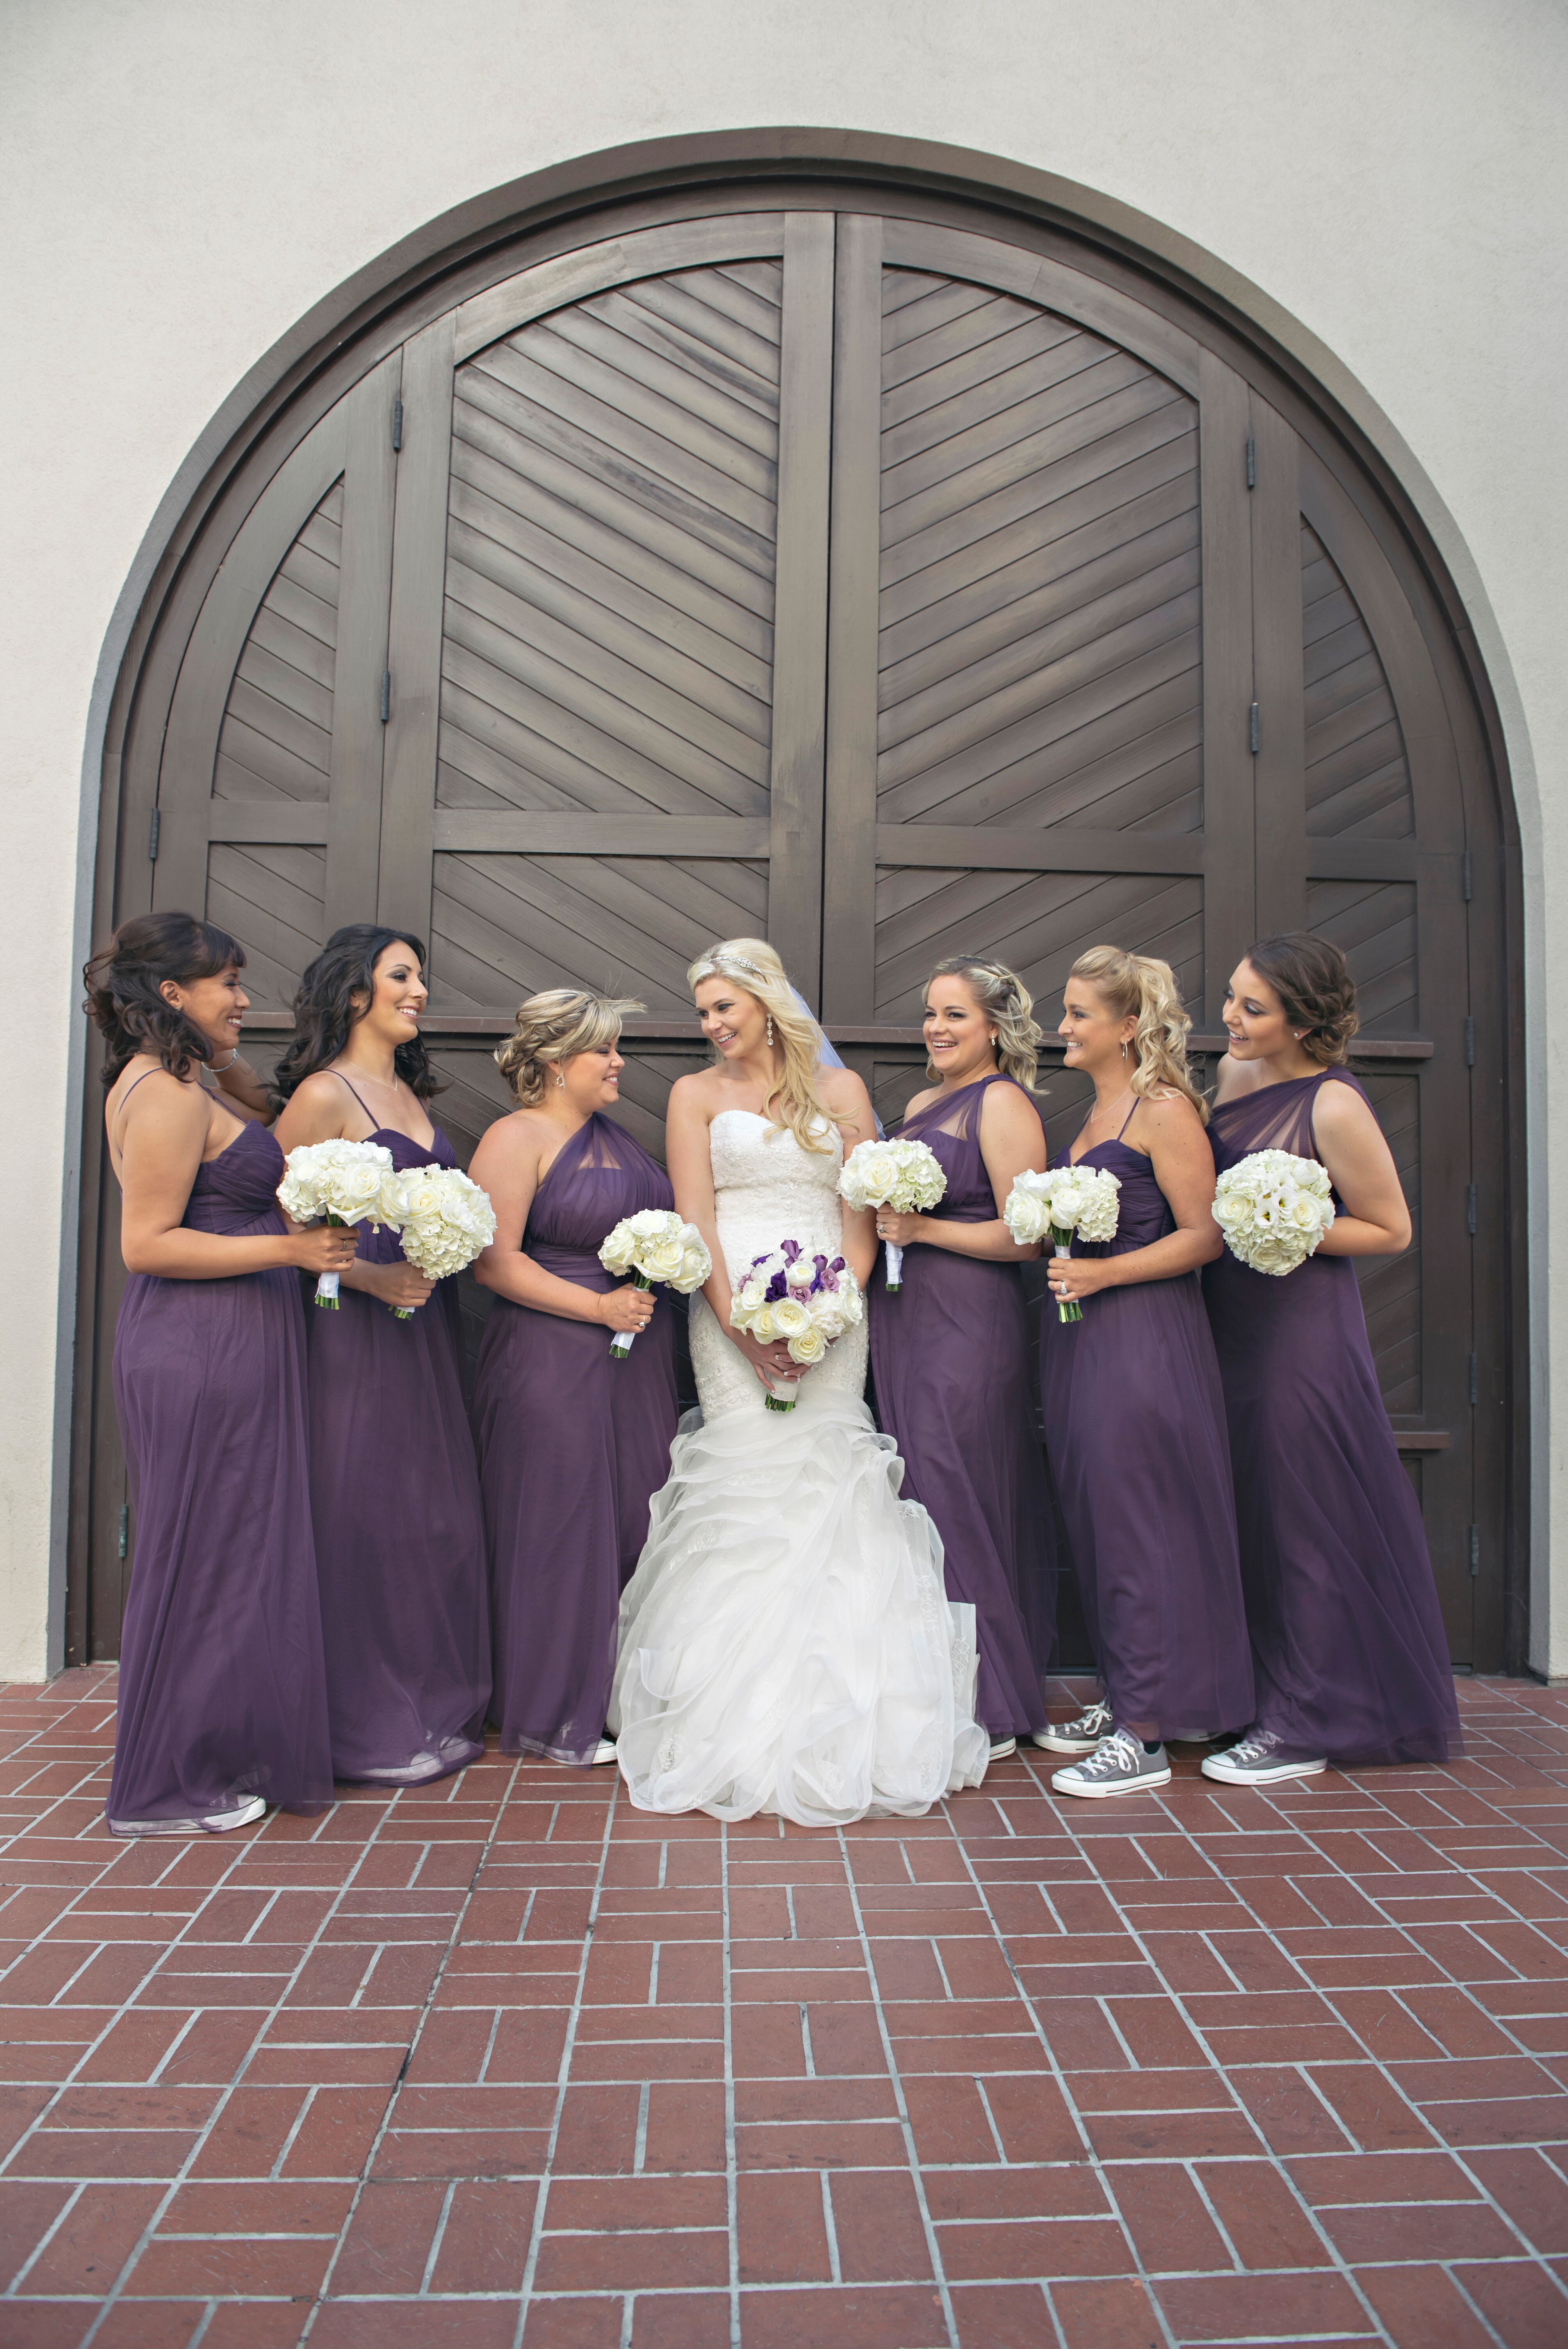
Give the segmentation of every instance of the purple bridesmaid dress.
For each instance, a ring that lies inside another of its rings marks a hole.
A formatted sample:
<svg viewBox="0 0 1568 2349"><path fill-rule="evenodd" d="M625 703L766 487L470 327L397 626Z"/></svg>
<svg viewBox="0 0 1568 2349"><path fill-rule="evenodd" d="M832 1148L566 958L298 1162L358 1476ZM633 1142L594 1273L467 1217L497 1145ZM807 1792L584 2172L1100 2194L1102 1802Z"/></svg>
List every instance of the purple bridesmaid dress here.
<svg viewBox="0 0 1568 2349"><path fill-rule="evenodd" d="M483 1527L476 1458L461 1384L462 1340L456 1278L447 1278L406 1321L369 1295L342 1287L337 1312L308 1306L312 1504L325 1643L333 1767L339 1780L416 1785L445 1776L480 1756L490 1683ZM428 1149L396 1129L378 1129L366 1138L388 1149L397 1168L457 1164L448 1137L436 1126ZM385 1264L403 1257L397 1234L365 1225L357 1231L359 1258Z"/></svg>
<svg viewBox="0 0 1568 2349"><path fill-rule="evenodd" d="M1043 1728L1047 1716L1042 1690L1054 1643L1056 1562L1044 1469L1036 1435L1020 1264L981 1259L916 1243L904 1255L901 1289L889 1297L882 1257L872 1275L870 1338L879 1419L904 1461L903 1495L923 1505L943 1537L947 1596L975 1606L979 1651L976 1715L995 1739ZM934 1216L971 1224L994 1220L998 1210L980 1151L980 1117L987 1086L1014 1080L993 1074L927 1105L898 1128L899 1139L926 1143L944 1167L948 1187Z"/></svg>
<svg viewBox="0 0 1568 2349"><path fill-rule="evenodd" d="M1047 1297L1042 1317L1042 1380L1047 1446L1089 1633L1116 1726L1150 1742L1186 1730L1204 1734L1246 1727L1253 1718L1253 1696L1222 1390L1198 1277L1192 1273L1099 1291L1082 1300L1082 1321L1063 1324ZM1109 1244L1073 1243L1074 1256L1116 1256L1153 1244L1176 1227L1149 1157L1119 1137L1087 1151L1078 1164L1109 1169L1120 1181L1118 1234Z"/></svg>
<svg viewBox="0 0 1568 2349"><path fill-rule="evenodd" d="M305 1415L305 1340L297 1273L287 1268L211 1280L130 1275L118 1318L113 1371L116 1405L128 1464L135 1529L134 1566L123 1627L115 1759L106 1816L119 1832L177 1832L261 1796L291 1811L319 1811L333 1800L322 1642L310 1515ZM262 1125L243 1123L222 1154L197 1169L182 1226L238 1238L281 1233L286 1228L274 1195L284 1166L275 1138Z"/></svg>
<svg viewBox="0 0 1568 2349"><path fill-rule="evenodd" d="M620 1363L612 1361L609 1330L496 1299L484 1332L476 1378L475 1413L490 1556L495 1689L491 1715L500 1723L501 1749L587 1764L603 1733L615 1660L620 1592L634 1569L647 1534L650 1496L666 1482L677 1411L671 1303L659 1290L652 1320ZM624 1130L596 1113L560 1150L536 1190L522 1246L540 1268L602 1294L618 1284L599 1262L597 1249L615 1224L637 1211L673 1208L673 1193L662 1170Z"/></svg>
<svg viewBox="0 0 1568 2349"><path fill-rule="evenodd" d="M1277 1735L1289 1754L1345 1763L1442 1762L1460 1746L1452 1675L1418 1506L1400 1463L1376 1375L1353 1259L1316 1254L1284 1278L1257 1274L1227 1250L1205 1268L1204 1287L1223 1383L1232 1440L1243 1575L1256 1671L1256 1725ZM1321 1085L1332 1080L1365 1092L1346 1070L1336 1068L1243 1094L1217 1107L1210 1131L1221 1172L1264 1147L1316 1158L1312 1115Z"/></svg>

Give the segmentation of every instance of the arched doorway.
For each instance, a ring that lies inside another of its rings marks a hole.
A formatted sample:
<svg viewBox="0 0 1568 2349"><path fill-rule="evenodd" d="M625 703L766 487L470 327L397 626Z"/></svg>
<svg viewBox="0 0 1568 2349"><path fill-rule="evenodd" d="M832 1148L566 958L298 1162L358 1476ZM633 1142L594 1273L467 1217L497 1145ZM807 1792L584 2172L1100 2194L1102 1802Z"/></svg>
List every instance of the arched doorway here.
<svg viewBox="0 0 1568 2349"><path fill-rule="evenodd" d="M1257 932L1305 923L1345 945L1363 996L1359 1066L1388 1133L1418 1219L1417 1247L1363 1278L1386 1402L1423 1506L1456 1662L1496 1669L1518 1653L1510 1615L1514 1334L1510 1324L1503 805L1429 553L1328 409L1213 305L1078 224L881 170L748 173L738 156L632 194L603 189L424 264L345 335L304 357L194 504L125 665L100 864L100 925L145 905L203 906L246 943L259 1041L280 1035L296 976L334 925L371 912L427 936L447 1126L470 1142L505 1102L489 1054L521 994L565 977L642 997L624 1114L656 1148L668 1084L698 1051L681 975L712 936L766 928L887 1113L914 1087L918 984L938 950L973 945L1011 959L1048 1008L1077 950L1107 936L1169 957L1211 1051L1226 973ZM119 1273L113 1191L89 1165L83 1358L68 1653L112 1654L134 1544L106 1378ZM1082 1110L1058 1069L1046 1107L1057 1148Z"/></svg>

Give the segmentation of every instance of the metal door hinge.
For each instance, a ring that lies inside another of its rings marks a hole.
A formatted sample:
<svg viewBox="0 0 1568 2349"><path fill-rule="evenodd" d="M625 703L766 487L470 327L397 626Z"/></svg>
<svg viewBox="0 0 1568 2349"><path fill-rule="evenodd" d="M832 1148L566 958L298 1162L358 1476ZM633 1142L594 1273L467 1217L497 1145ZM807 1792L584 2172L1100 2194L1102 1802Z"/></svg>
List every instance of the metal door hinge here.
<svg viewBox="0 0 1568 2349"><path fill-rule="evenodd" d="M1462 890L1464 901L1470 902L1472 895L1472 872L1470 853L1467 850L1462 856Z"/></svg>
<svg viewBox="0 0 1568 2349"><path fill-rule="evenodd" d="M1469 1551L1470 1571L1472 1578L1478 1577L1480 1569L1480 1537L1479 1526L1473 1523L1469 1528Z"/></svg>
<svg viewBox="0 0 1568 2349"><path fill-rule="evenodd" d="M149 851L150 862L156 862L158 857L160 818L160 811L155 806L151 812L150 824Z"/></svg>
<svg viewBox="0 0 1568 2349"><path fill-rule="evenodd" d="M1473 1350L1469 1356L1469 1398L1470 1405L1475 1408L1479 1402L1479 1356Z"/></svg>
<svg viewBox="0 0 1568 2349"><path fill-rule="evenodd" d="M1245 445L1246 478L1246 485L1250 492L1256 487L1256 470L1255 440L1249 437Z"/></svg>
<svg viewBox="0 0 1568 2349"><path fill-rule="evenodd" d="M1465 1055L1467 1067L1473 1067L1475 1063L1475 1024L1473 1017L1467 1017L1464 1023L1465 1038Z"/></svg>
<svg viewBox="0 0 1568 2349"><path fill-rule="evenodd" d="M1472 1183L1467 1185L1466 1197L1467 1229L1472 1237L1476 1234L1478 1226L1478 1186Z"/></svg>
<svg viewBox="0 0 1568 2349"><path fill-rule="evenodd" d="M129 1547L129 1504L122 1504L119 1516L118 1540L118 1557L122 1561L127 1557Z"/></svg>
<svg viewBox="0 0 1568 2349"><path fill-rule="evenodd" d="M384 671L381 683L379 710L380 720L384 725L389 722L391 701L391 678L389 671Z"/></svg>
<svg viewBox="0 0 1568 2349"><path fill-rule="evenodd" d="M1254 701L1250 706L1249 732L1250 749L1253 755L1256 756L1260 750L1261 735L1259 704Z"/></svg>

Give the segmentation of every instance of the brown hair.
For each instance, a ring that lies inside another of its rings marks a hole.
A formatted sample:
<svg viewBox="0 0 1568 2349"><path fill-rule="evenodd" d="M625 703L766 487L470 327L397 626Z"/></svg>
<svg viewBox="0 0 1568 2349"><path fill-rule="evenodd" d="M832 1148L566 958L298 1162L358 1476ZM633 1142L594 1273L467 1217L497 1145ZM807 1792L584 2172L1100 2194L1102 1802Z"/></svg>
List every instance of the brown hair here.
<svg viewBox="0 0 1568 2349"><path fill-rule="evenodd" d="M625 1017L646 1009L639 1000L610 999L585 990L563 988L546 989L526 999L519 1008L513 1035L493 1053L494 1060L521 1106L535 1106L543 1096L549 1071L562 1061L616 1041Z"/></svg>
<svg viewBox="0 0 1568 2349"><path fill-rule="evenodd" d="M1340 1066L1347 1062L1349 1044L1359 1026L1355 987L1344 953L1336 944L1315 934L1300 931L1277 935L1253 943L1244 958L1275 992L1290 1028L1303 1031L1299 1039L1303 1050L1321 1066Z"/></svg>
<svg viewBox="0 0 1568 2349"><path fill-rule="evenodd" d="M932 983L941 976L957 976L968 985L982 1013L997 1027L995 1046L999 1070L1030 1092L1037 1091L1037 1050L1043 1033L1032 1016L1033 999L1015 972L1006 966L962 952L944 958L931 971L922 996L928 996ZM940 1072L927 1061L926 1076L934 1082Z"/></svg>
<svg viewBox="0 0 1568 2349"><path fill-rule="evenodd" d="M1134 1066L1130 1080L1132 1092L1147 1099L1175 1092L1187 1100L1206 1124L1209 1108L1193 1082L1187 1065L1186 1040L1191 1020L1183 1008L1171 965L1161 959L1101 945L1078 957L1068 976L1091 984L1116 1019L1136 1018L1137 1027L1130 1045Z"/></svg>
<svg viewBox="0 0 1568 2349"><path fill-rule="evenodd" d="M183 1081L196 1064L208 1065L214 1056L210 1041L189 1018L168 1002L160 990L164 982L187 983L245 966L244 950L227 932L186 912L171 910L136 916L119 925L110 941L85 965L86 1009L106 1040L106 1055L101 1073L106 1089L112 1086L137 1053L154 1054L170 1072Z"/></svg>

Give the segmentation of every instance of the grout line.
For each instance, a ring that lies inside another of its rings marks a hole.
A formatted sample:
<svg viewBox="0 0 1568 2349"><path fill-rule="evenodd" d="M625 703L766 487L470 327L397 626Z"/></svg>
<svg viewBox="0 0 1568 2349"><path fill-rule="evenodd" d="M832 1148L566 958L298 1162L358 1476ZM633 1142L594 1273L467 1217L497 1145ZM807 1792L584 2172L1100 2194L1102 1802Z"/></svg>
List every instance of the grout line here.
<svg viewBox="0 0 1568 2349"><path fill-rule="evenodd" d="M741 2349L738 2235L738 2195L733 2022L733 1984L729 1825L722 1819L719 1823L719 1851L722 1933L721 1974L724 2071L725 2160L730 2349ZM784 1840L784 1822L781 1813L779 1818L779 1840Z"/></svg>
<svg viewBox="0 0 1568 2349"><path fill-rule="evenodd" d="M814 2078L818 2076L814 2060L814 2054L810 2024L809 2005L807 2002L799 2002L799 2022L807 2077Z"/></svg>
<svg viewBox="0 0 1568 2349"><path fill-rule="evenodd" d="M418 2295L422 2298L428 2294L455 2196L457 2184L455 2180L448 2184L442 2200L440 2210L418 2288Z"/></svg>
<svg viewBox="0 0 1568 2349"><path fill-rule="evenodd" d="M15 2298L27 2275L47 2248L86 2190L86 2181L77 2181L62 2206L32 2251L8 2283L3 2297Z"/></svg>
<svg viewBox="0 0 1568 2349"><path fill-rule="evenodd" d="M831 2195L830 2173L826 2168L819 2171L824 2224L829 2257L830 2281L835 2284L842 2284L842 2275Z"/></svg>
<svg viewBox="0 0 1568 2349"><path fill-rule="evenodd" d="M651 1953L649 1977L645 2003L651 2007L656 2004L660 1958L662 1943L655 1940L651 1944Z"/></svg>
<svg viewBox="0 0 1568 2349"><path fill-rule="evenodd" d="M651 2085L646 2079L639 2084L639 2097L634 2156L634 2174L642 2174L645 2167L651 2091Z"/></svg>
<svg viewBox="0 0 1568 2349"><path fill-rule="evenodd" d="M998 2162L1005 2166L1009 2165L1006 2149L995 2118L991 2102L983 2080L976 2075L974 2081L996 2151Z"/></svg>

